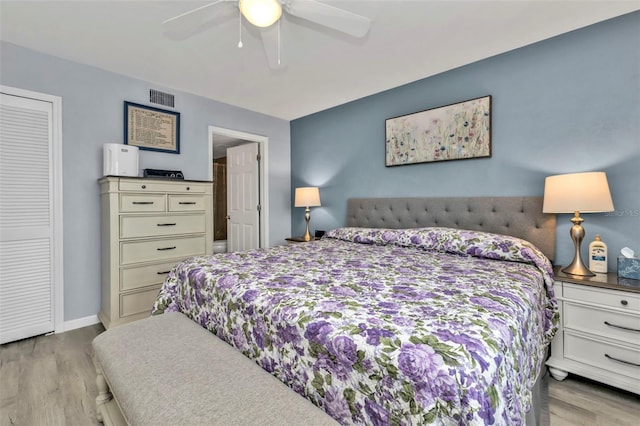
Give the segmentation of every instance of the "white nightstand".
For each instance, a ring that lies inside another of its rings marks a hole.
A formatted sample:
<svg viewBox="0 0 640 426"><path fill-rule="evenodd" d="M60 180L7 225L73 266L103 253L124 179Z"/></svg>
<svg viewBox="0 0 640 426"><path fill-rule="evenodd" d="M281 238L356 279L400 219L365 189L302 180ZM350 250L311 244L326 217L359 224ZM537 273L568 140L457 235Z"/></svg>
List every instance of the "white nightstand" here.
<svg viewBox="0 0 640 426"><path fill-rule="evenodd" d="M624 280L625 284L619 284L616 273L598 274L594 277L580 277L564 274L556 267L554 288L560 311L560 327L551 345L551 356L546 363L553 378L562 380L572 373L608 384L640 395L640 281Z"/></svg>

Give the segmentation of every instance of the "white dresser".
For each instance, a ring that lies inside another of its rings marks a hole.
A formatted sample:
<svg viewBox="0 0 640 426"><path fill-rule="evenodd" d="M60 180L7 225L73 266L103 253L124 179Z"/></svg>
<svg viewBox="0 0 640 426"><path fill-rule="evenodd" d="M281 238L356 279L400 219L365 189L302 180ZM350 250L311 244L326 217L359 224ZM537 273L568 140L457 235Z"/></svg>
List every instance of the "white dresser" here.
<svg viewBox="0 0 640 426"><path fill-rule="evenodd" d="M149 315L161 285L172 267L181 260L191 256L213 253L212 212L212 183L201 181L171 180L110 177L100 178L101 196L101 243L102 257L101 286L101 308L98 317L106 328L143 318Z"/></svg>
<svg viewBox="0 0 640 426"><path fill-rule="evenodd" d="M631 280L625 281L630 285L620 285L615 273L599 274L595 277L583 278L568 275L556 270L554 288L560 309L560 327L551 345L551 356L546 363L552 376L557 380L563 380L569 372L635 393L640 395L640 282Z"/></svg>

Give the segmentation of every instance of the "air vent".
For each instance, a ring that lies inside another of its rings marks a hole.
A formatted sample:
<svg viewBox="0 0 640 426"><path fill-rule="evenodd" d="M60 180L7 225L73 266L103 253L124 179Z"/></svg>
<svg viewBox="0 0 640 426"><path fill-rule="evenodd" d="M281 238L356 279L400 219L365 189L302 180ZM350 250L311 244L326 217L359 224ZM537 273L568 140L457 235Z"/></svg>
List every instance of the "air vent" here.
<svg viewBox="0 0 640 426"><path fill-rule="evenodd" d="M175 107L174 99L174 95L152 89L150 89L150 102L153 103L162 105L170 107Z"/></svg>

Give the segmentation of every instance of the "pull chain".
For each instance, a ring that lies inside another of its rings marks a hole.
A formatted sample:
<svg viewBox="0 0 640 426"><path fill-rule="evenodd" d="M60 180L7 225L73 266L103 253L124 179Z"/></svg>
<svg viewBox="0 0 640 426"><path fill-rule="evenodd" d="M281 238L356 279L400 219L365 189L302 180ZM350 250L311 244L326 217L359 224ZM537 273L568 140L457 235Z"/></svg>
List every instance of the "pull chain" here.
<svg viewBox="0 0 640 426"><path fill-rule="evenodd" d="M282 65L281 64L281 31L280 33L281 27L281 20L283 19L279 19L278 22L277 32L277 36L278 52L277 50L278 58L278 66Z"/></svg>
<svg viewBox="0 0 640 426"><path fill-rule="evenodd" d="M242 13L239 8L239 37L238 48L242 48L243 47L242 36Z"/></svg>

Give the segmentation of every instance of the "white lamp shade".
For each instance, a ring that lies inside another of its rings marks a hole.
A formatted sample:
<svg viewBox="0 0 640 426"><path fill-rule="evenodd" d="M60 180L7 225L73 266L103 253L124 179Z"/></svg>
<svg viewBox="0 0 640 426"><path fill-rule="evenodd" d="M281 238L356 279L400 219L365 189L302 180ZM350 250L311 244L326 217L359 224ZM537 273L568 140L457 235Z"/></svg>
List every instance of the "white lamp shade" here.
<svg viewBox="0 0 640 426"><path fill-rule="evenodd" d="M252 24L259 27L268 27L275 23L282 15L282 8L278 0L240 0L238 5L243 16Z"/></svg>
<svg viewBox="0 0 640 426"><path fill-rule="evenodd" d="M320 200L319 189L318 187L301 187L295 189L295 199L294 203L295 207L308 207L321 206Z"/></svg>
<svg viewBox="0 0 640 426"><path fill-rule="evenodd" d="M572 213L577 211L581 213L608 212L615 210L613 204L605 172L588 172L586 173L578 173L550 176L545 179L544 199L543 206L543 212L548 213Z"/></svg>

